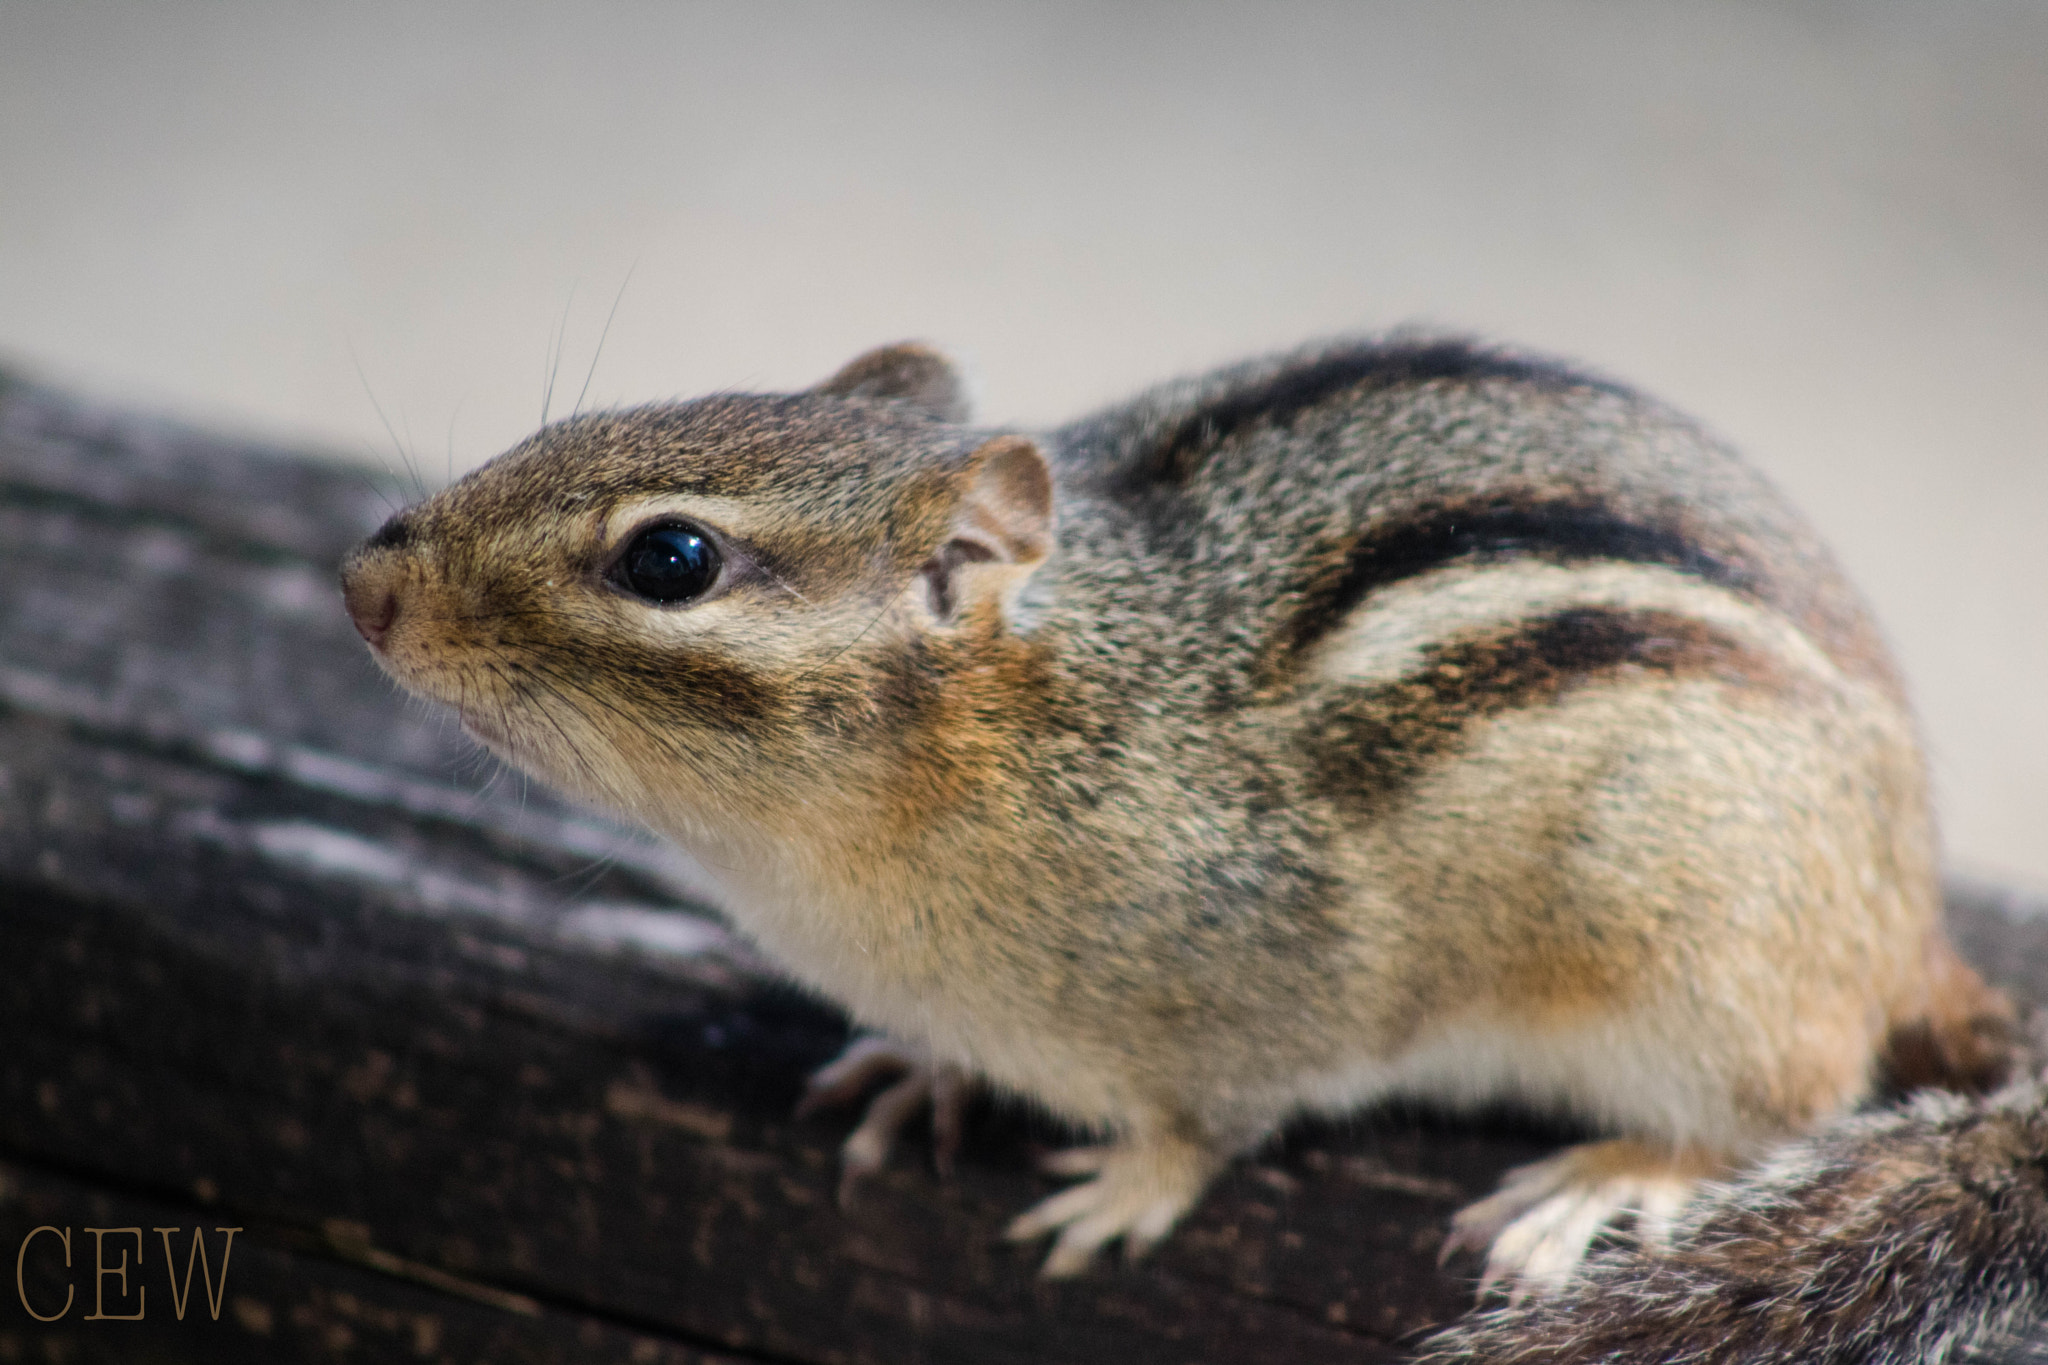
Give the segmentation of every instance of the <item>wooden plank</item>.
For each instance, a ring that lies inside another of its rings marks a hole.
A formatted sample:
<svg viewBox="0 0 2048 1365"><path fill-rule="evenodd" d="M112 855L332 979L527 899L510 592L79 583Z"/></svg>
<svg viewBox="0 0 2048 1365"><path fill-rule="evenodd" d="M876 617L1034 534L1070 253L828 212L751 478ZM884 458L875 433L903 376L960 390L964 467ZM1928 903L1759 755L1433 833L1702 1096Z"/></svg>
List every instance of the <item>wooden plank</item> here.
<svg viewBox="0 0 2048 1365"><path fill-rule="evenodd" d="M982 1105L957 1179L940 1181L915 1143L844 1212L834 1204L835 1149L852 1115L795 1123L789 1113L803 1076L844 1041L837 1015L789 990L688 898L690 870L643 838L508 779L477 795L481 769L450 725L396 697L370 666L335 600L333 559L385 509L354 473L114 416L18 384L0 395L0 1031L0 1252L38 1226L242 1226L229 1308L218 1323L170 1319L153 1290L145 1323L35 1322L19 1304L0 1312L0 1360L260 1359L1305 1362L1394 1359L1404 1339L1466 1306L1471 1266L1434 1264L1446 1214L1560 1137L1503 1124L1440 1124L1389 1112L1310 1129L1231 1171L1160 1254L1058 1285L1035 1279L1035 1254L1000 1241L1007 1217L1054 1186L1033 1172L1032 1152L1062 1136L1032 1115ZM1959 902L1966 945L2026 989L2048 978L2048 923L2032 904L1982 889ZM63 1293L45 1257L31 1293Z"/></svg>

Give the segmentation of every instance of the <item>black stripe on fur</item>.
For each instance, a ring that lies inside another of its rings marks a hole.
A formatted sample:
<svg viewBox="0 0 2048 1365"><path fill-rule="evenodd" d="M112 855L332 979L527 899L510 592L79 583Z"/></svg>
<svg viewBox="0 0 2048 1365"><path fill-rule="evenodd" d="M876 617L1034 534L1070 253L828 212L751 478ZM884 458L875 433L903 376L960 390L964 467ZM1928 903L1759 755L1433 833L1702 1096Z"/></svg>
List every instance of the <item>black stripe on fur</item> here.
<svg viewBox="0 0 2048 1365"><path fill-rule="evenodd" d="M1552 703L1575 687L1629 670L1668 676L1712 676L1741 686L1779 685L1782 673L1772 660L1716 628L1675 612L1590 607L1573 609L1427 647L1419 669L1393 682L1351 689L1329 704L1306 738L1311 784L1318 792L1361 814L1377 813L1442 755L1456 751L1473 723L1507 711Z"/></svg>
<svg viewBox="0 0 2048 1365"><path fill-rule="evenodd" d="M1708 554L1678 530L1633 522L1598 504L1571 500L1533 500L1521 503L1499 501L1441 509L1359 537L1341 552L1325 557L1299 595L1297 605L1273 633L1265 650L1260 682L1263 688L1285 680L1303 652L1340 625L1374 591L1453 563L1531 557L1566 563L1608 560L1669 566L1743 593L1752 592L1751 575Z"/></svg>

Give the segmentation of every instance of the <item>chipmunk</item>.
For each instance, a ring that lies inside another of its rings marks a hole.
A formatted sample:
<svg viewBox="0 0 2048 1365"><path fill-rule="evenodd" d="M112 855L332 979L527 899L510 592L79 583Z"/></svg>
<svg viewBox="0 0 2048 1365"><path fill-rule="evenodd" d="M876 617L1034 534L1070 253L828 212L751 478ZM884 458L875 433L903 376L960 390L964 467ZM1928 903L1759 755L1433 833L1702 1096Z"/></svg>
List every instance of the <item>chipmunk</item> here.
<svg viewBox="0 0 2048 1365"><path fill-rule="evenodd" d="M1086 1178L1021 1215L1009 1235L1054 1238L1044 1271L1071 1275L1116 1238L1134 1255L1163 1238L1224 1164L1302 1113L1343 1113L1395 1095L1452 1106L1517 1102L1609 1133L1523 1171L1455 1219L1447 1249L1486 1249L1488 1281L1556 1286L1613 1219L1669 1220L1699 1186L1848 1111L1879 1076L1986 1086L2001 1074L2008 1009L1944 939L1923 765L1899 678L1867 613L1813 533L1762 478L1688 420L1616 383L1551 361L1453 339L1400 335L1320 346L1181 381L1049 433L974 428L954 369L923 345L882 347L804 393L720 395L562 420L384 525L344 565L345 604L382 666L408 690L456 708L469 732L504 760L670 837L724 882L730 918L791 972L877 1032L816 1078L813 1099L845 1099L903 1068L846 1144L849 1174L879 1165L905 1115L933 1096L943 1122L969 1079L1026 1097L1102 1140L1055 1156L1052 1170Z"/></svg>

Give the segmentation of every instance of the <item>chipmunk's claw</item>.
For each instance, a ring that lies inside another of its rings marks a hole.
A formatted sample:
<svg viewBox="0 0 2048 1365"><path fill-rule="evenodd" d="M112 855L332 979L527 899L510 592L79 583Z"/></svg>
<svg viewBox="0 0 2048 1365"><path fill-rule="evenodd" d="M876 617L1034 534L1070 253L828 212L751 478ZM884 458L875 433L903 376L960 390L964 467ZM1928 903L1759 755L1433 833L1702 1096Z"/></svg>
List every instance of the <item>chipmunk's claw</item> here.
<svg viewBox="0 0 2048 1365"><path fill-rule="evenodd" d="M1635 1140L1623 1139L1574 1146L1548 1159L1508 1172L1498 1192L1457 1212L1440 1252L1439 1263L1460 1251L1485 1252L1487 1259L1477 1293L1482 1298L1500 1288L1512 1304L1562 1288L1583 1260L1593 1240L1625 1213L1635 1215L1635 1235L1648 1242L1662 1241L1674 1217L1697 1191L1700 1181L1724 1170L1722 1162L1701 1152L1663 1150Z"/></svg>
<svg viewBox="0 0 2048 1365"><path fill-rule="evenodd" d="M794 1113L798 1119L854 1102L885 1080L895 1078L869 1102L865 1115L842 1145L838 1199L842 1208L850 1206L860 1182L883 1169L904 1126L927 1103L931 1104L935 1165L942 1175L950 1175L961 1143L965 1105L971 1091L965 1074L957 1067L933 1062L922 1051L880 1036L870 1035L856 1039L834 1060L811 1076Z"/></svg>
<svg viewBox="0 0 2048 1365"><path fill-rule="evenodd" d="M1090 1177L1084 1183L1047 1198L1012 1221L1005 1234L1010 1240L1027 1241L1051 1232L1058 1235L1040 1273L1048 1278L1067 1278L1085 1269L1102 1246L1121 1237L1127 1258L1135 1261L1156 1245L1195 1202L1219 1164L1213 1153L1195 1144L1172 1139L1144 1141L1134 1139L1107 1145L1076 1148L1051 1154L1040 1163L1043 1169L1056 1175Z"/></svg>

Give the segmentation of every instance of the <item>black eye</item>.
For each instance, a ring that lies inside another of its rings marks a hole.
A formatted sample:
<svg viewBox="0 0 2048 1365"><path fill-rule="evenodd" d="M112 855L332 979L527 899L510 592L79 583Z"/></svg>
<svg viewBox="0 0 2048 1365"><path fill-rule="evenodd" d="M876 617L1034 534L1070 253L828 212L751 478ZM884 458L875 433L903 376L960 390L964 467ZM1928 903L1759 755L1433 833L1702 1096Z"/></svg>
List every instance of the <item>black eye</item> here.
<svg viewBox="0 0 2048 1365"><path fill-rule="evenodd" d="M707 592L720 574L720 555L710 540L688 525L661 524L644 530L631 541L614 575L618 584L636 595L656 603L671 604L691 601Z"/></svg>

